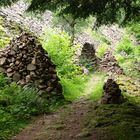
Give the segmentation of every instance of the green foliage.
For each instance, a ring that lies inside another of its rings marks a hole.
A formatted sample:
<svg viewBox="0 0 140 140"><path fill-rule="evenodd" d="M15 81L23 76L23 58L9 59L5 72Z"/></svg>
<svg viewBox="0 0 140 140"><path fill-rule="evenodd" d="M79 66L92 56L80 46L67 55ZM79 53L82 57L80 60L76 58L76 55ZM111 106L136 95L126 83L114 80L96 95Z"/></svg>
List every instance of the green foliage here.
<svg viewBox="0 0 140 140"><path fill-rule="evenodd" d="M101 43L105 43L106 45L110 45L111 44L109 40L103 35L102 34L100 31L101 30L94 30L91 28L89 28L85 30L87 32L95 39Z"/></svg>
<svg viewBox="0 0 140 140"><path fill-rule="evenodd" d="M83 76L84 77L78 76L80 77L76 77L72 79L64 79L66 78L61 79L61 84L63 85L64 95L67 100L71 101L77 99L81 96L82 96L84 90L85 84L87 80L87 78Z"/></svg>
<svg viewBox="0 0 140 140"><path fill-rule="evenodd" d="M131 23L133 24L129 24L129 25L126 29L129 34L134 36L137 40L140 40L140 23Z"/></svg>
<svg viewBox="0 0 140 140"><path fill-rule="evenodd" d="M138 47L137 45L134 49L134 57L138 63L139 61L140 63L140 44Z"/></svg>
<svg viewBox="0 0 140 140"><path fill-rule="evenodd" d="M11 5L15 2L19 1L17 0L1 0L0 2L0 6L4 6Z"/></svg>
<svg viewBox="0 0 140 140"><path fill-rule="evenodd" d="M62 87L63 85L63 94L67 100L72 100L80 96L82 91L83 91L85 82L87 80L81 74L81 68L74 63L74 55L76 50L78 46L71 46L71 44L70 37L64 32L62 32L54 30L47 30L44 35L43 33L42 40L43 47L48 53L53 62L56 66L57 71L59 78L60 76Z"/></svg>
<svg viewBox="0 0 140 140"><path fill-rule="evenodd" d="M2 22L4 22L2 18L0 16L0 48L4 47L9 43L10 39L6 34L3 26L4 23Z"/></svg>
<svg viewBox="0 0 140 140"><path fill-rule="evenodd" d="M74 33L75 37L77 33L79 33L83 32L84 29L88 27L92 26L94 19L91 15L89 18L85 19L72 19L74 18L70 15L68 15L58 16L57 13L55 17L54 15L53 22L54 27L58 27L70 34L72 36L73 31ZM74 27L72 26L73 24L74 22Z"/></svg>
<svg viewBox="0 0 140 140"><path fill-rule="evenodd" d="M115 57L118 62L122 64L123 63L125 62L125 57L123 55L119 54L115 54Z"/></svg>
<svg viewBox="0 0 140 140"><path fill-rule="evenodd" d="M117 47L117 51L118 53L125 52L127 55L132 54L133 54L133 50L134 48L133 44L130 39L131 38L125 37L124 38L120 43L119 43Z"/></svg>
<svg viewBox="0 0 140 140"><path fill-rule="evenodd" d="M97 101L102 97L103 93L103 87L105 78L105 74L100 73L98 76L100 77L100 81L98 81L98 82L95 86L93 90L93 91L89 97L90 100Z"/></svg>
<svg viewBox="0 0 140 140"><path fill-rule="evenodd" d="M22 88L16 84L15 83L11 83L11 85L9 79L4 77L4 75L0 74L0 139L3 140L7 139L16 133L29 122L29 118L33 115L36 115L47 112L49 111L49 107L48 107L50 103L45 99L39 96L39 94L37 90L33 88L29 87Z"/></svg>
<svg viewBox="0 0 140 140"><path fill-rule="evenodd" d="M81 0L77 1L77 0L33 0L25 0L31 2L29 7L28 8L29 11L39 11L44 12L46 9L54 11L59 11L59 15L64 15L62 14L71 15L75 18L73 19L80 18L85 18L89 16L90 15L94 15L92 16L96 17L98 25L101 24L108 24L116 22L116 23L125 24L128 22L132 22L135 21L139 22L140 18L139 16L140 2L139 0L126 0L128 1L122 0L91 0L87 0L86 2ZM1 1L0 5L3 6L10 5L14 2L16 2L19 0L1 0Z"/></svg>
<svg viewBox="0 0 140 140"><path fill-rule="evenodd" d="M104 54L107 52L108 46L104 43L102 44L98 47L96 51L96 55L100 58L103 58Z"/></svg>
<svg viewBox="0 0 140 140"><path fill-rule="evenodd" d="M53 62L57 67L57 71L60 78L63 77L67 78L71 78L77 74L78 74L80 68L75 64L74 63L73 58L74 60L74 53L79 46L71 46L71 44L70 37L64 32L58 32L51 29L50 28L50 32L48 29L42 37L42 41L43 47L49 54Z"/></svg>
<svg viewBox="0 0 140 140"><path fill-rule="evenodd" d="M130 76L132 76L136 78L140 78L140 74L138 69L140 61L140 46L134 46L134 45L130 39L126 36L118 45L116 48L117 50L115 54L116 59L119 63L119 64L123 69L125 73L126 74Z"/></svg>

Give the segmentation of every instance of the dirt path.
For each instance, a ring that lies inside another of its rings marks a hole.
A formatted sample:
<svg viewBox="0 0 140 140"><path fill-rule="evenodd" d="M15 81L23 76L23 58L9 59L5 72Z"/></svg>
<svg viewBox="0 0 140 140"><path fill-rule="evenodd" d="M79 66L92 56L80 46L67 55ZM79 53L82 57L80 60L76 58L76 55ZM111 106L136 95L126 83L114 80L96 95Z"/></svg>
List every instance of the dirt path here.
<svg viewBox="0 0 140 140"><path fill-rule="evenodd" d="M14 136L14 140L76 140L80 139L89 140L96 140L96 134L95 136L93 132L92 134L85 130L84 127L85 119L89 112L93 111L93 107L89 100L87 100L88 95L90 95L90 94L100 79L101 80L102 80L101 76L97 75L92 75L87 84L85 88L85 90L84 94L80 99L75 101L71 104L62 107L62 108L55 112L49 115L40 116L40 117L36 119L33 123L26 128L19 134L15 137Z"/></svg>

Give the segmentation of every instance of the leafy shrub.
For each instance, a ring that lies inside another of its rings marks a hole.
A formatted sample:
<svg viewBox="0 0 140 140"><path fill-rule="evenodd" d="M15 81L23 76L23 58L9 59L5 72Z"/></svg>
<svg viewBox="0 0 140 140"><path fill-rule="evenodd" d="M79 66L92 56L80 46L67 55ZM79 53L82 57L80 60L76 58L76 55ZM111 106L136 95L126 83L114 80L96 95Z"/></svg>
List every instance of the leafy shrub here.
<svg viewBox="0 0 140 140"><path fill-rule="evenodd" d="M15 83L11 83L10 85L10 82L8 78L5 78L3 74L0 74L0 138L1 140L6 139L7 139L13 135L14 134L18 132L20 128L24 127L28 122L31 115L37 115L41 113L44 113L49 111L49 104L48 100L44 99L45 98L40 97L37 90L31 87L27 87L23 88L19 86Z"/></svg>
<svg viewBox="0 0 140 140"><path fill-rule="evenodd" d="M124 38L118 45L117 48L116 48L118 53L123 52L125 52L127 55L132 54L133 54L134 48L133 44L130 39L131 38L125 37Z"/></svg>
<svg viewBox="0 0 140 140"><path fill-rule="evenodd" d="M125 61L125 57L120 54L116 54L115 57L118 63L124 63Z"/></svg>
<svg viewBox="0 0 140 140"><path fill-rule="evenodd" d="M139 78L140 76L140 74L137 68L139 67L140 59L140 46L135 46L129 38L125 36L123 40L118 44L116 53L115 54L116 59L121 67L123 68L125 74L131 76L136 77L134 78Z"/></svg>
<svg viewBox="0 0 140 140"><path fill-rule="evenodd" d="M104 58L103 57L106 52L108 48L108 46L104 43L102 44L98 47L96 51L96 55L100 58Z"/></svg>
<svg viewBox="0 0 140 140"><path fill-rule="evenodd" d="M136 46L134 49L134 57L138 63L139 61L140 63L140 46Z"/></svg>
<svg viewBox="0 0 140 140"><path fill-rule="evenodd" d="M126 28L129 34L134 35L138 41L139 39L140 41L140 23L133 23L131 24Z"/></svg>
<svg viewBox="0 0 140 140"><path fill-rule="evenodd" d="M76 49L79 46L71 46L71 40L69 36L64 32L58 32L55 30L49 29L51 30L48 30L43 34L42 39L43 48L48 52L54 64L56 64L57 68L57 70L59 77L65 77L72 78L73 75L78 74L78 69L79 69L77 65L73 63L73 59L74 53Z"/></svg>
<svg viewBox="0 0 140 140"><path fill-rule="evenodd" d="M3 26L2 27L3 23L3 20L0 16L0 48L4 47L9 43L10 39L6 34Z"/></svg>
<svg viewBox="0 0 140 140"><path fill-rule="evenodd" d="M62 86L63 88L64 95L67 100L72 100L80 96L80 95L84 88L85 79L83 77L81 73L81 68L77 65L74 62L74 57L76 49L80 46L71 46L71 38L64 32L50 29L45 32L42 37L42 43L44 48L48 53L54 64L56 64L56 68L59 78L60 76Z"/></svg>

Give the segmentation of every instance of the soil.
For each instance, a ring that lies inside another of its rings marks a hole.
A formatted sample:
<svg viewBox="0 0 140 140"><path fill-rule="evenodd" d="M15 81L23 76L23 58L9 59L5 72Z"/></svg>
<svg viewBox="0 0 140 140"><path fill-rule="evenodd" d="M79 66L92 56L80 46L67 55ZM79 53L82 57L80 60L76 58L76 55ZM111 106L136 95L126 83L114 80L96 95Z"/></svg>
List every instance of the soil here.
<svg viewBox="0 0 140 140"><path fill-rule="evenodd" d="M81 98L74 101L70 104L65 105L54 112L49 114L45 114L36 118L31 124L24 129L16 136L11 139L14 140L139 140L140 138L140 119L139 121L140 113L140 107L135 103L131 102L127 102L127 101L120 105L116 104L102 105L88 98L98 83L102 78L98 75L91 75L91 77L87 83L85 90Z"/></svg>
<svg viewBox="0 0 140 140"><path fill-rule="evenodd" d="M84 140L96 140L96 133L92 133L92 134L85 130L84 129L85 121L84 121L88 115L94 108L91 101L87 99L88 96L96 85L100 79L100 77L94 76L92 76L92 77L89 81L86 88L85 87L85 91L84 96L70 104L64 106L55 112L50 114L46 114L39 117L34 121L33 121L31 125L30 125L26 128L23 131L13 138L13 140L77 140L82 138Z"/></svg>

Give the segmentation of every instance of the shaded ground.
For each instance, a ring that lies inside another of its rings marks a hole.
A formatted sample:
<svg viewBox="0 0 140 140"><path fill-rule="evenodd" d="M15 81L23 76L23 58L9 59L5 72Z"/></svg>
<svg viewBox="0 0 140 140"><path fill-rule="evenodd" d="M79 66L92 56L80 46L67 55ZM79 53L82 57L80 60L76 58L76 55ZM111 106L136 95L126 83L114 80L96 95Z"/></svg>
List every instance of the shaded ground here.
<svg viewBox="0 0 140 140"><path fill-rule="evenodd" d="M89 133L85 131L83 132L84 125L84 121L85 117L90 113L88 112L92 112L93 108L92 104L90 103L92 102L87 99L88 96L96 86L96 83L97 85L98 81L103 80L103 76L96 75L94 76L93 74L89 80L85 89L85 91L82 97L76 101L75 101L71 104L67 105L62 108L60 108L57 112L47 115L40 116L37 120L36 120L29 126L25 129L18 135L13 139L16 140L60 140L58 139L65 140L76 140L81 138L82 137L86 137L84 138L85 140L87 139L89 140Z"/></svg>
<svg viewBox="0 0 140 140"><path fill-rule="evenodd" d="M34 120L31 124L15 137L14 136L13 140L139 140L140 138L140 110L139 104L137 104L134 100L130 100L120 105L101 105L97 102L93 102L93 100L89 100L87 95L89 95L95 89L98 82L104 78L98 75L92 75L92 78L88 82L83 96L75 101L71 104L63 106L55 112L51 114L41 116Z"/></svg>

